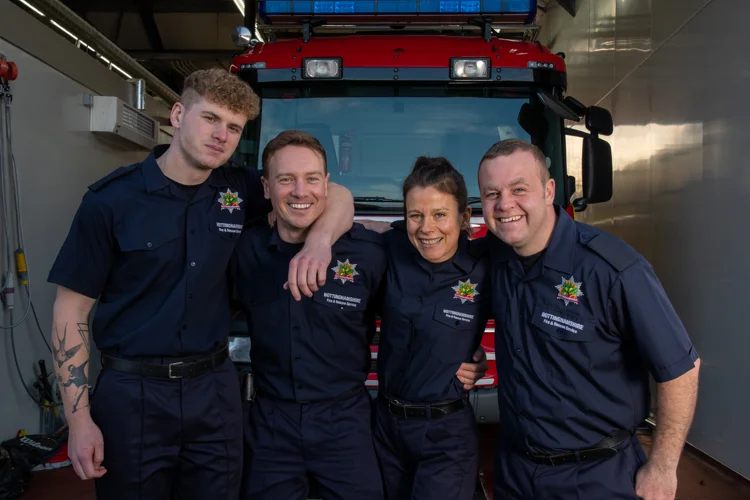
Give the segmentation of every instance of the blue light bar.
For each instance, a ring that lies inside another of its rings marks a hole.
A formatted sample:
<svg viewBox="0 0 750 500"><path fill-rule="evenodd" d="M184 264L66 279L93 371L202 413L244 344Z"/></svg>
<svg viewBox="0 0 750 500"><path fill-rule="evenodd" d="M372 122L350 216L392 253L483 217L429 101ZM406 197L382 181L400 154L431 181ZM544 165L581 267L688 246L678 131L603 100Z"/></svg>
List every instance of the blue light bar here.
<svg viewBox="0 0 750 500"><path fill-rule="evenodd" d="M414 16L458 14L469 14L486 16L525 15L532 18L536 11L536 0L259 0L259 13L267 21L274 18L285 17L308 17L312 15L334 20L339 17L353 16L402 15L410 17Z"/></svg>

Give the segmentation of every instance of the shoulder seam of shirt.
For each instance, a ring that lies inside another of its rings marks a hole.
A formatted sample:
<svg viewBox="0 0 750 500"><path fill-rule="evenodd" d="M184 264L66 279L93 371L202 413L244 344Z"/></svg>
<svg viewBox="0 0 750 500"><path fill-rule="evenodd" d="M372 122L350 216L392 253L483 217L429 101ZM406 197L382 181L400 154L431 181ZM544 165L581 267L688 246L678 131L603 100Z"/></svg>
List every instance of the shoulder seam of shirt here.
<svg viewBox="0 0 750 500"><path fill-rule="evenodd" d="M136 163L126 166L122 166L113 171L107 175L96 181L88 186L88 190L95 192L97 192L110 183L115 180L122 177L127 174L135 171L142 164Z"/></svg>
<svg viewBox="0 0 750 500"><path fill-rule="evenodd" d="M355 222L351 229L348 232L350 237L355 240L369 242L377 245L382 247L384 243L382 234L372 230L368 229L361 224Z"/></svg>
<svg viewBox="0 0 750 500"><path fill-rule="evenodd" d="M623 272L637 262L641 256L629 245L615 236L605 232L601 232L586 240L581 242L619 273ZM622 253L615 253L616 250Z"/></svg>
<svg viewBox="0 0 750 500"><path fill-rule="evenodd" d="M634 268L638 262L642 261L642 258L638 258L625 268L624 270L618 271L610 286L607 294L607 298L609 302L613 302L612 293L614 289L618 282L622 282L622 278L625 273L630 270ZM609 305L608 303L605 313L607 317L607 321L609 325L613 324L611 320ZM624 287L624 283L622 286Z"/></svg>
<svg viewBox="0 0 750 500"><path fill-rule="evenodd" d="M97 208L106 211L106 215L111 219L110 222L112 225L112 237L114 234L114 218L115 210L112 203L112 198L106 196L98 191L89 190L84 194L84 198L93 208Z"/></svg>

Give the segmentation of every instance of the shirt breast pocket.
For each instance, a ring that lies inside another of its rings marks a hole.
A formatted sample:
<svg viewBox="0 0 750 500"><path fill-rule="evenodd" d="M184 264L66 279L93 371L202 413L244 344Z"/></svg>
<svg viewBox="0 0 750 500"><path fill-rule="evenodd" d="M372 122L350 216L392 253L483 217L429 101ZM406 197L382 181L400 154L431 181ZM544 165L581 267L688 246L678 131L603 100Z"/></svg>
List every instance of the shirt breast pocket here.
<svg viewBox="0 0 750 500"><path fill-rule="evenodd" d="M178 267L182 265L181 260L174 257L181 255L180 241L182 235L177 227L151 227L139 221L139 224L128 224L116 229L115 236L120 252L116 271L117 275L126 280L135 280L139 282L149 281L157 286L161 283L170 282L172 278L165 280L159 278L171 277L180 271L173 266L179 261Z"/></svg>
<svg viewBox="0 0 750 500"><path fill-rule="evenodd" d="M461 303L456 299L451 299L437 304L434 309L433 316L433 321L437 323L432 327L431 352L444 363L460 363L469 360L473 353L473 349L478 333L485 326L480 324L482 306L478 301Z"/></svg>
<svg viewBox="0 0 750 500"><path fill-rule="evenodd" d="M557 308L540 305L537 305L534 310L532 324L542 331L549 339L554 341L575 342L587 342L595 339L596 334L594 318L586 318L574 313L561 310Z"/></svg>
<svg viewBox="0 0 750 500"><path fill-rule="evenodd" d="M181 233L176 228L156 227L152 228L147 226L133 224L124 227L116 232L116 237L120 250L126 253L135 252L154 253L166 246L181 236Z"/></svg>

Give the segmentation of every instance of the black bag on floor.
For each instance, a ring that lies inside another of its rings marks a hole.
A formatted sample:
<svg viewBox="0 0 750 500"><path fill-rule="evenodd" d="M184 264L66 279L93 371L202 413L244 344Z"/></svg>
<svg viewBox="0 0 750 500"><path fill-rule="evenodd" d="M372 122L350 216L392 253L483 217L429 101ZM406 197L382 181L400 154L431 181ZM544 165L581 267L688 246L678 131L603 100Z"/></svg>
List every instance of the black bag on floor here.
<svg viewBox="0 0 750 500"><path fill-rule="evenodd" d="M59 442L53 438L42 435L31 435L9 440L0 444L0 500L18 500L31 482L33 467L44 462L44 458L55 452L60 446Z"/></svg>
<svg viewBox="0 0 750 500"><path fill-rule="evenodd" d="M24 457L22 452L14 448L6 449L0 445L0 499L5 500L13 500L20 499L23 493L27 488L30 482L32 474L32 467Z"/></svg>

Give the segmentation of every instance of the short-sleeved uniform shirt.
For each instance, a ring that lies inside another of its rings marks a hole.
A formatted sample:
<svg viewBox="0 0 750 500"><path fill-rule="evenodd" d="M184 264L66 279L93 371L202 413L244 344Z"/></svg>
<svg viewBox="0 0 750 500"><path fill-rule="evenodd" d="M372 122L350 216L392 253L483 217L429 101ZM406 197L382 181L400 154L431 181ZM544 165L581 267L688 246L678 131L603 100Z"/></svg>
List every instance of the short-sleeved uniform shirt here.
<svg viewBox="0 0 750 500"><path fill-rule="evenodd" d="M685 329L649 263L625 242L606 232L576 221L556 206L557 220L550 243L540 258L526 272L514 251L494 238L492 270L493 314L496 318L496 357L499 379L499 406L504 434L512 446L522 451L546 454L588 447L622 429L632 430L648 416L650 406L649 371L657 382L669 381L689 371L698 357Z"/></svg>
<svg viewBox="0 0 750 500"><path fill-rule="evenodd" d="M309 298L303 295L301 301L297 301L283 287L288 277L288 264L304 245L284 242L276 229L264 225L247 229L241 237L231 263L233 282L233 297L245 310L251 342L251 364L258 393L277 399L300 402L330 400L364 385L371 362L369 346L376 329L375 301L384 276L386 263L381 235L356 224L332 246L332 259L327 271L326 283Z"/></svg>
<svg viewBox="0 0 750 500"><path fill-rule="evenodd" d="M271 206L263 197L260 171L225 165L212 171L207 180L191 193L164 175L155 161L168 147L159 145L144 161L117 170L89 187L76 214L68 235L50 272L48 280L88 297L99 299L93 323L94 340L100 351L125 357L146 356L176 356L205 353L217 348L227 340L230 320L230 307L226 268L245 221L269 213Z"/></svg>
<svg viewBox="0 0 750 500"><path fill-rule="evenodd" d="M465 235L461 237L456 255L443 263L429 263L409 241L403 220L392 224L393 229L384 233L388 262L387 280L382 308L381 332L378 353L379 388L386 396L408 402L435 403L459 399L466 392L455 374L462 362L470 362L481 340L491 308L486 241L469 241Z"/></svg>

